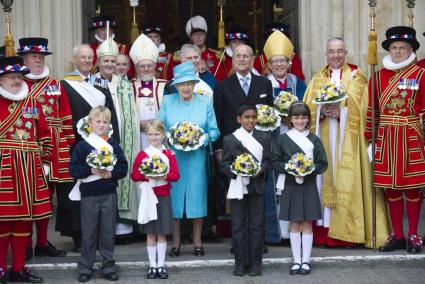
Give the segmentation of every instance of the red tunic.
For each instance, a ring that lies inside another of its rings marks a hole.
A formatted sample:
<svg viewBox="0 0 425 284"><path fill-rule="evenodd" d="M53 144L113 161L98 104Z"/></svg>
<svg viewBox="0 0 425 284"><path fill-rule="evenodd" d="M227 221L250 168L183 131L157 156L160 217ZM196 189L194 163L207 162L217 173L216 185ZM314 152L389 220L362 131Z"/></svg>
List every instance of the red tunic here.
<svg viewBox="0 0 425 284"><path fill-rule="evenodd" d="M416 63L416 65L422 68L425 68L425 58L421 60Z"/></svg>
<svg viewBox="0 0 425 284"><path fill-rule="evenodd" d="M170 66L170 62L171 60L172 54L167 52L161 52L159 55L158 60L156 64L156 76L154 77L158 78L167 80L167 81L172 79L173 78L172 71L172 66ZM170 74L170 70L171 68L171 72Z"/></svg>
<svg viewBox="0 0 425 284"><path fill-rule="evenodd" d="M168 157L169 161L169 165L170 169L167 175L166 180L168 182L172 182L177 181L180 177L180 175L175 155L173 151L168 149L161 152ZM148 156L145 151L141 151L136 157L133 166L131 177L133 181L139 181L144 182L148 180L138 169L143 160ZM153 188L154 192L157 196L167 196L170 194L171 184L169 183L165 185L159 186Z"/></svg>
<svg viewBox="0 0 425 284"><path fill-rule="evenodd" d="M302 70L302 65L301 61L299 57L295 52L294 55L292 59L292 63L288 72L296 76L301 80L304 81L305 77ZM261 54L256 57L254 61L254 68L262 75L266 75L270 73L269 68L268 61L265 55Z"/></svg>
<svg viewBox="0 0 425 284"><path fill-rule="evenodd" d="M32 93L32 97L34 97L41 106L42 111L45 117L50 130L53 147L52 154L52 158L50 166L50 170L48 178L49 182L70 182L75 181L69 173L70 149L75 142L72 126L72 117L68 99L65 92L57 81L50 77L39 80L35 80L25 79L30 89L36 88L41 84L48 83L39 93Z"/></svg>
<svg viewBox="0 0 425 284"><path fill-rule="evenodd" d="M50 217L52 211L48 186L47 181L42 170L42 163L49 163L51 159L51 153L52 147L49 128L40 107L35 100L30 95L26 98L20 101L12 101L0 95L0 221L31 220L41 219ZM40 157L40 150L42 154Z"/></svg>
<svg viewBox="0 0 425 284"><path fill-rule="evenodd" d="M224 57L225 57L224 62L224 71L226 75L226 78L229 77L235 73L235 71L233 67L232 57L231 57L226 54Z"/></svg>
<svg viewBox="0 0 425 284"><path fill-rule="evenodd" d="M99 44L98 42L94 42L96 43L91 43L90 46L92 49L94 53L93 66L91 72L93 74L94 74L98 72L97 57L96 51ZM129 48L126 46L128 45L118 43L118 52L124 54L129 55ZM133 62L130 59L130 68L128 72L127 71L127 76L130 78L134 78L135 74L135 70Z"/></svg>
<svg viewBox="0 0 425 284"><path fill-rule="evenodd" d="M371 80L375 80L375 112L377 131L374 180L377 187L388 188L399 190L418 188L425 186L425 156L422 125L420 117L425 113L425 69L412 64L402 69L393 71L384 68L377 72ZM371 137L372 117L371 96L369 96L365 137L370 141ZM369 82L369 94L372 94L371 86ZM411 89L411 84L416 84L416 88Z"/></svg>

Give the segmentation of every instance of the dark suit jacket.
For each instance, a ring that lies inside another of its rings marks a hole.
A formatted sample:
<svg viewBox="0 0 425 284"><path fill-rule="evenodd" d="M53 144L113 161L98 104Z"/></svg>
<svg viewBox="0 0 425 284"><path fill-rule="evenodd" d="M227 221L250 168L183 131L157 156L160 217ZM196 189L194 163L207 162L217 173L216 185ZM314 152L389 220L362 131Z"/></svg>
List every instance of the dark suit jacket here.
<svg viewBox="0 0 425 284"><path fill-rule="evenodd" d="M253 136L263 147L263 154L261 164L262 173L257 177L251 178L248 187L248 193L252 193L263 194L265 190L265 183L267 172L271 169L272 165L271 144L270 136L268 133L257 130L254 129ZM224 137L223 148L223 153L222 162L220 170L230 178L235 178L235 175L230 171L230 166L235 160L237 156L243 153L250 153L248 149L244 147L240 141L232 134L230 134Z"/></svg>
<svg viewBox="0 0 425 284"><path fill-rule="evenodd" d="M243 104L253 104L251 105L262 104L273 105L273 92L271 82L266 78L252 74L248 96L246 96L235 73L227 79L218 82L214 91L214 108L218 125L221 135L215 145L215 149L222 149L223 140L222 137L232 133L241 126L236 121L238 107Z"/></svg>

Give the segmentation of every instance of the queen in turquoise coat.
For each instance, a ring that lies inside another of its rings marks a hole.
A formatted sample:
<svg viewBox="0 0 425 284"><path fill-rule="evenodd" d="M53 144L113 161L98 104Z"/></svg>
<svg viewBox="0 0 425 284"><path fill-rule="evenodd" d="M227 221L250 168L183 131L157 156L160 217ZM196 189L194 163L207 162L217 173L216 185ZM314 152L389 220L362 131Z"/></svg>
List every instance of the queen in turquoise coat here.
<svg viewBox="0 0 425 284"><path fill-rule="evenodd" d="M203 255L204 253L201 241L202 218L207 215L207 188L206 147L209 143L217 140L220 134L217 124L212 101L210 97L194 94L193 91L194 86L199 79L195 75L194 66L192 62L187 62L174 67L174 78L173 83L179 92L164 96L160 108L159 115L159 119L164 122L167 131L176 124L184 120L198 124L204 131L206 139L203 146L193 151L187 151L178 150L171 146L176 155L181 177L179 181L172 183L171 195L173 215L176 221L173 237L174 246L170 253L176 252L177 256L180 254L180 224L179 219L182 219L184 213L187 218L193 218L193 238L195 249L194 254Z"/></svg>

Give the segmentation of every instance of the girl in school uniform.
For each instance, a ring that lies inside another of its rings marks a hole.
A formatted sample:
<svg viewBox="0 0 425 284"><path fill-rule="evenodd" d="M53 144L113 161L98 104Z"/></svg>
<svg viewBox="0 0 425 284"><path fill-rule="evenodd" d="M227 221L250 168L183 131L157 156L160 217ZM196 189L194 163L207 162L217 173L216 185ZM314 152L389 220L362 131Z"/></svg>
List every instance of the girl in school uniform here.
<svg viewBox="0 0 425 284"><path fill-rule="evenodd" d="M131 176L133 180L142 182L140 186L141 190L141 198L139 208L138 222L142 224L141 231L147 234L147 249L150 266L147 275L147 279L168 279L168 274L165 268L165 258L167 242L166 235L172 233L174 221L172 214L171 200L170 193L171 186L170 182L174 182L178 180L180 176L176 158L174 153L171 149L166 149L162 143L165 136L165 128L163 123L158 120L153 120L147 123L146 129L147 139L150 145L138 154L134 162ZM154 156L152 155L158 155L168 166L169 170L167 174L159 177L148 177L139 171L139 167L145 158ZM151 214L153 210L155 214ZM152 215L156 216L152 218Z"/></svg>
<svg viewBox="0 0 425 284"><path fill-rule="evenodd" d="M279 174L277 184L277 188L283 189L280 204L280 214L279 218L286 221L290 221L290 238L291 246L294 262L290 270L290 275L300 274L305 275L311 273L310 256L313 242L312 221L317 220L322 218L320 198L318 192L316 184L316 176L322 174L326 171L328 165L325 150L322 143L318 137L309 131L311 119L311 114L310 110L306 104L301 102L296 102L291 105L288 114L288 119L290 126L290 130L278 138L273 152L276 170ZM310 174L303 177L296 177L286 172L285 165L295 153L301 153L308 157L313 159L315 170Z"/></svg>

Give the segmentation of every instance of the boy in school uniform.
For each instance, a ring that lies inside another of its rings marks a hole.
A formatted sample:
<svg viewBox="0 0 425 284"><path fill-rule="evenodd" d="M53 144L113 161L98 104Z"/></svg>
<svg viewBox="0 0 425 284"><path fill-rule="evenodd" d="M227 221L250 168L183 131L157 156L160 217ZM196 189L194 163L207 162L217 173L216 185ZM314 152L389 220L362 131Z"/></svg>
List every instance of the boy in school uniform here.
<svg viewBox="0 0 425 284"><path fill-rule="evenodd" d="M224 137L223 144L223 158L221 167L221 171L225 174L232 180L229 189L228 200L230 198L232 231L235 261L235 268L233 272L234 276L243 276L247 271L251 277L261 275L263 241L264 235L264 203L265 179L267 172L271 167L271 157L270 136L266 133L255 129L257 118L257 110L255 106L251 105L241 105L237 111L237 122L242 126L231 134ZM243 187L246 182L242 183L237 182L243 177L235 175L231 170L230 166L235 160L237 156L244 153L252 154L261 167L260 171L257 175L249 177L249 184L246 185L246 193L238 187Z"/></svg>
<svg viewBox="0 0 425 284"><path fill-rule="evenodd" d="M103 276L106 280L115 281L119 279L115 269L115 262L113 258L115 235L115 231L117 216L117 194L118 180L124 178L128 171L128 163L121 148L117 142L105 135L109 127L111 118L111 112L107 107L99 106L92 109L89 114L88 120L88 124L92 131L89 136L77 144L71 156L70 169L71 175L78 180L77 185L81 193L81 212L82 252L80 260L78 264L79 274L79 282L85 282L89 281L92 275L92 269L96 255L96 244L98 243L99 251L103 258L101 268ZM107 148L116 158L116 163L112 169L100 169L90 166L85 160L91 152L95 150L101 150Z"/></svg>

